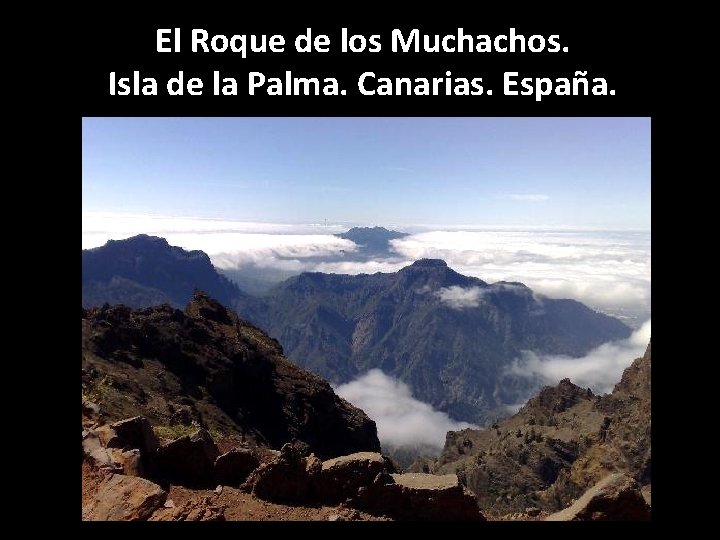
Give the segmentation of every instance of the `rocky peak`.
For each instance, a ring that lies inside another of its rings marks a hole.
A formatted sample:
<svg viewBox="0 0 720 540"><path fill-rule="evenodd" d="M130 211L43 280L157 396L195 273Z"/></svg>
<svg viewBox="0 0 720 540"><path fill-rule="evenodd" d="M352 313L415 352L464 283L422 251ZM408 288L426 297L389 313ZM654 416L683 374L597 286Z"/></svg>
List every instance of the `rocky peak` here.
<svg viewBox="0 0 720 540"><path fill-rule="evenodd" d="M88 307L105 303L124 303L137 308L167 302L176 307L184 306L192 296L194 289L201 288L226 305L230 305L243 295L239 289L216 271L208 255L200 250L189 251L177 246L171 246L164 238L143 234L122 240L110 240L104 246L82 251L83 303Z"/></svg>
<svg viewBox="0 0 720 540"><path fill-rule="evenodd" d="M424 258L416 261L411 264L408 268L447 268L448 266L444 260L440 259L432 259Z"/></svg>
<svg viewBox="0 0 720 540"><path fill-rule="evenodd" d="M595 396L589 388L582 388L572 383L568 377L560 381L556 387L547 386L542 388L538 395L530 399L527 403L521 410L521 412L536 414L546 414L548 415L564 411L583 400L587 400L591 399Z"/></svg>
<svg viewBox="0 0 720 540"><path fill-rule="evenodd" d="M185 312L189 317L200 320L204 319L221 324L230 325L236 324L239 320L236 314L228 309L220 303L212 298L206 293L198 289L195 289L193 296L186 308Z"/></svg>
<svg viewBox="0 0 720 540"><path fill-rule="evenodd" d="M138 234L138 235L122 240L109 240L108 245L119 245L120 243L124 243L129 246L139 247L143 246L154 247L159 247L170 248L169 244L165 238L146 234Z"/></svg>
<svg viewBox="0 0 720 540"><path fill-rule="evenodd" d="M638 395L639 394L649 399L651 384L650 372L651 368L651 355L650 344L649 344L643 357L635 359L631 365L624 371L621 379L614 388L614 393L622 393L626 394L630 393Z"/></svg>

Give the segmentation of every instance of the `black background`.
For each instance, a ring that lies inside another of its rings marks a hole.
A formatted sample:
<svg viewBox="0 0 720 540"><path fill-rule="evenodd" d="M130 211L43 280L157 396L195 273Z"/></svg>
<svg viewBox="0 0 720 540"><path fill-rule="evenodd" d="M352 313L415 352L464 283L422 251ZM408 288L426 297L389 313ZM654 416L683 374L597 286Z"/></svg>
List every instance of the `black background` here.
<svg viewBox="0 0 720 540"><path fill-rule="evenodd" d="M352 14L328 22L306 15L291 23L276 19L177 17L173 15L151 18L117 17L86 29L83 40L85 60L79 73L81 114L87 116L118 115L161 116L368 116L608 116L651 116L654 112L654 98L656 82L653 63L658 45L646 23L609 14L572 21L535 20L525 17L483 18L461 13L432 22L405 17L364 23ZM414 27L427 34L456 34L459 26L467 34L508 35L511 27L524 36L559 34L561 45L569 47L569 53L475 53L391 52L391 31L398 27L406 36ZM454 77L482 77L484 87L493 89L492 96L363 96L357 89L357 79L364 71L372 71L379 77L443 77L448 69ZM605 77L615 96L546 96L538 103L533 96L503 96L503 73L507 71L516 71L520 77L573 77L575 71L586 71L588 78ZM269 96L263 91L247 96L247 74L252 70L283 79L286 69L301 77L334 77L347 92L347 96ZM211 35L258 34L282 34L286 41L284 53L249 53L245 60L240 53L192 53L190 45L192 28L203 28ZM155 77L158 82L158 96L110 96L109 73L114 70L118 76L131 76L134 69L143 77ZM342 53L340 49L342 27L351 34L380 35L383 50L378 53ZM192 75L204 79L203 96L168 96L164 84L182 69L186 82ZM331 39L330 52L296 53L293 40L309 26L315 35L326 34ZM156 53L156 29L181 27L181 53ZM238 96L214 96L212 92L212 70L239 80Z"/></svg>
<svg viewBox="0 0 720 540"><path fill-rule="evenodd" d="M345 13L287 13L281 5L271 5L262 16L235 14L246 4L236 3L226 14L220 6L211 17L206 14L181 15L169 10L159 16L118 5L111 13L90 13L69 38L75 50L70 52L76 69L70 83L72 105L66 134L77 133L65 141L76 160L69 168L81 173L81 117L88 116L646 116L652 117L652 177L653 215L658 215L675 135L673 108L679 105L675 72L679 53L662 28L644 13L630 16L625 10L605 4L552 12L540 5L536 13L527 13L523 6L513 4L504 15L486 13L491 4L475 2L465 8L457 4L436 5L422 14L415 9L401 17L389 17L382 8L350 3ZM570 48L568 53L391 53L391 29L398 28L407 34L413 27L430 34L455 34L460 26L468 34L508 34L511 27L524 36L559 34L561 44ZM447 69L456 77L483 77L483 87L493 89L493 96L363 96L357 91L356 80L365 71L388 77L443 77ZM538 103L533 96L504 96L502 90L503 71L518 71L521 77L572 77L576 70L587 71L588 77L605 77L615 96L546 96ZM256 71L282 79L286 69L301 77L335 77L348 92L347 96L247 96L247 72ZM212 34L282 34L286 39L285 53L249 53L246 59L235 53L191 53L190 30L202 27ZM663 457L667 453L662 410L667 410L667 401L653 400L654 497L653 520L666 516L669 478L663 471ZM131 77L133 69L158 80L158 96L109 96L109 72ZM345 26L351 34L381 34L382 53L340 53L340 30ZM186 78L201 77L205 84L202 96L167 96L164 90L166 79L183 70ZM294 37L312 27L313 35L326 34L331 38L330 53L295 53ZM156 53L156 29L182 27L183 53ZM239 79L238 96L212 96L212 70ZM670 374L663 366L665 335L655 332L653 378L657 389ZM421 528L445 533L464 524L435 524L442 527ZM68 498L68 515L77 512L77 503ZM655 312L655 329L662 328L661 312ZM380 524L363 524L367 531L380 530ZM76 377L68 370L68 385L76 384ZM68 402L69 416L76 404L71 396ZM657 233L662 224L653 218L653 231ZM537 527L530 523L514 523L513 527ZM486 523L481 528L504 526L500 523ZM77 477L69 472L69 486ZM334 524L347 530L352 524ZM654 272L656 290L660 273ZM300 529L311 524L293 524Z"/></svg>

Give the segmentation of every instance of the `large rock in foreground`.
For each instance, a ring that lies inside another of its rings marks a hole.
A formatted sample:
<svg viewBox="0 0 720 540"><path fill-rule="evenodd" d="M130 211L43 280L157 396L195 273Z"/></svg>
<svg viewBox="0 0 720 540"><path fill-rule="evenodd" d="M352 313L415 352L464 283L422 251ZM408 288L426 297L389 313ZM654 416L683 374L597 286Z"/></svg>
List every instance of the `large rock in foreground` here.
<svg viewBox="0 0 720 540"><path fill-rule="evenodd" d="M321 493L324 500L330 502L339 502L356 497L361 487L371 485L379 473L394 473L394 468L391 462L379 453L369 452L360 452L349 455L327 460L322 463L321 478Z"/></svg>
<svg viewBox="0 0 720 540"><path fill-rule="evenodd" d="M145 521L157 510L163 507L168 495L160 486L142 478L115 474L101 485L92 501L85 505L82 510L83 520L96 521Z"/></svg>
<svg viewBox="0 0 720 540"><path fill-rule="evenodd" d="M620 473L615 473L606 477L587 491L574 503L568 508L547 517L545 521L645 521L650 519L650 509L641 493L638 483L627 475Z"/></svg>
<svg viewBox="0 0 720 540"><path fill-rule="evenodd" d="M360 489L355 505L369 512L386 515L398 520L447 521L454 520L485 521L485 517L481 513L473 496L459 484L457 476L450 474L441 476L421 473L408 473L406 474L378 475L373 485Z"/></svg>
<svg viewBox="0 0 720 540"><path fill-rule="evenodd" d="M138 449L144 455L150 455L156 451L159 446L159 441L151 426L150 422L143 416L137 416L132 418L124 419L114 423L110 426L117 436L120 444L125 448ZM112 447L112 444L107 445Z"/></svg>
<svg viewBox="0 0 720 540"><path fill-rule="evenodd" d="M111 472L116 473L133 476L143 476L145 473L145 469L142 464L142 457L138 449L126 449L112 446L108 447L105 443L105 438L108 432L114 434L111 430L95 429L97 430L84 430L82 441L83 459L87 459L97 467ZM113 435L114 439L110 441L112 442L118 438Z"/></svg>
<svg viewBox="0 0 720 540"><path fill-rule="evenodd" d="M192 487L208 487L215 484L215 461L220 454L218 449L208 432L203 429L198 429L195 433L178 438L158 448L154 459L156 474L164 481Z"/></svg>
<svg viewBox="0 0 720 540"><path fill-rule="evenodd" d="M252 472L240 489L265 500L283 503L304 503L313 502L319 498L318 490L322 462L313 455L303 458L297 448L288 443L283 446L278 457L271 461L262 464Z"/></svg>
<svg viewBox="0 0 720 540"><path fill-rule="evenodd" d="M260 461L254 452L248 448L235 448L215 458L215 479L218 484L233 486L238 486L246 481L251 472L260 465Z"/></svg>

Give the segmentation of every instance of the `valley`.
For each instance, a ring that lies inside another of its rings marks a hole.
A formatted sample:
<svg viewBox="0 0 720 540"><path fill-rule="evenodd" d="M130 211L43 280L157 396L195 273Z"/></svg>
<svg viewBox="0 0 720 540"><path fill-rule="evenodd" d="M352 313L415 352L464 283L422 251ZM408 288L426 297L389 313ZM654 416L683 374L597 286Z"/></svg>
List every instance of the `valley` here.
<svg viewBox="0 0 720 540"><path fill-rule="evenodd" d="M290 360L336 384L343 384L374 368L408 384L414 396L456 419L482 425L507 413L507 405L524 401L537 386L537 381L512 374L510 367L525 349L541 354L581 356L604 342L628 338L632 330L616 319L602 315L573 300L555 300L538 295L522 284L507 282L490 283L454 272L443 260L422 259L394 273L349 275L305 273L288 278L259 298L244 292L216 271L206 254L170 246L163 238L139 236L83 252L84 300L85 306L124 301L123 294L128 293L128 305L145 308L160 299L169 299L174 307L181 307L191 296L195 285L234 309L242 317L264 328L279 341ZM363 244L372 254L382 250L386 244Z"/></svg>

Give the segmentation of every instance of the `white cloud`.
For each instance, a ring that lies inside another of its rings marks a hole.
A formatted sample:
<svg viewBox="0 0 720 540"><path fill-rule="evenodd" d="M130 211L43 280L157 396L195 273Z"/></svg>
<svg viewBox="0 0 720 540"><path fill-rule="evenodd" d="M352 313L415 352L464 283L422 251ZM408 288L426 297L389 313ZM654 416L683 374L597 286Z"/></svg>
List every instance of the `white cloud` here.
<svg viewBox="0 0 720 540"><path fill-rule="evenodd" d="M635 232L561 231L429 231L390 241L399 256L409 261L425 258L439 258L445 260L451 268L463 274L480 278L488 282L501 281L517 281L525 284L537 292L553 298L573 298L601 308L642 308L650 311L650 241L648 233Z"/></svg>
<svg viewBox="0 0 720 540"><path fill-rule="evenodd" d="M479 287L472 287L464 288L460 286L452 286L439 289L435 294L440 300L448 306L454 309L459 309L470 308L479 306L482 296L485 291Z"/></svg>
<svg viewBox="0 0 720 540"><path fill-rule="evenodd" d="M530 229L478 230L429 230L391 241L394 255L385 259L355 260L343 259L342 252L350 253L356 250L355 243L332 236L348 229L350 224L285 224L161 216L87 213L83 214L83 248L101 246L109 239L122 239L141 233L163 236L172 244L188 249L200 249L208 253L216 267L227 269L246 267L275 268L289 272L315 271L352 274L396 271L421 258L441 258L455 271L490 282L513 281L524 283L538 293L554 298L574 298L594 307L613 310L620 309L650 312L650 237L648 232L616 232ZM471 304L476 300L470 292L458 302ZM396 224L396 230L412 230Z"/></svg>
<svg viewBox="0 0 720 540"><path fill-rule="evenodd" d="M257 222L191 217L177 217L173 216L124 214L93 212L82 212L83 249L100 246L110 239L120 240L141 233L162 236L168 239L172 235L204 235L205 240L219 234L240 233L253 234L328 235L346 231L348 227L344 224L326 224L322 223L296 224ZM208 251L213 249L212 244Z"/></svg>
<svg viewBox="0 0 720 540"><path fill-rule="evenodd" d="M507 197L513 200L526 201L533 201L537 202L542 201L546 201L550 199L549 195L541 194L511 194Z"/></svg>
<svg viewBox="0 0 720 540"><path fill-rule="evenodd" d="M358 247L351 241L335 237L334 233L348 230L344 225L304 224L281 224L210 219L85 213L83 217L83 249L102 245L109 239L122 239L142 233L164 237L171 244L190 250L203 250L209 255L214 265L222 270L250 265L262 268L278 268L283 270L301 272L313 268L303 260L338 255L341 251L352 252Z"/></svg>
<svg viewBox="0 0 720 540"><path fill-rule="evenodd" d="M643 355L650 339L652 321L648 320L627 339L603 344L589 352L585 357L575 358L558 355L538 355L529 351L525 351L522 358L514 362L509 371L514 374L527 377L538 377L543 384L555 385L564 378L568 378L575 384L582 387L589 387L596 393L608 393L620 379L624 370L631 364L634 359Z"/></svg>
<svg viewBox="0 0 720 540"><path fill-rule="evenodd" d="M173 234L165 236L170 243L190 249L202 249L209 254L214 265L221 269L234 268L249 264L261 267L274 267L302 271L308 266L302 263L303 259L332 256L339 254L341 250L348 252L354 251L357 247L353 242L329 235L223 233L216 233L209 238L193 233L179 235Z"/></svg>
<svg viewBox="0 0 720 540"><path fill-rule="evenodd" d="M404 383L385 374L380 369L373 369L355 380L335 388L336 393L362 410L376 422L380 441L382 445L403 446L430 445L440 449L443 445L447 431L476 427L471 424L453 421L447 414L434 409L428 404L413 398L409 387Z"/></svg>

